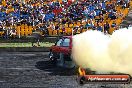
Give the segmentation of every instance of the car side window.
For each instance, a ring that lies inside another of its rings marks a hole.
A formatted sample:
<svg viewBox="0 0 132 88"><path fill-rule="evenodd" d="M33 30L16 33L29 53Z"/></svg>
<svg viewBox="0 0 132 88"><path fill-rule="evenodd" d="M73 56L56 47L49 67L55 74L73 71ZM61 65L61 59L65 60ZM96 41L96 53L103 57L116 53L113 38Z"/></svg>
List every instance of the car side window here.
<svg viewBox="0 0 132 88"><path fill-rule="evenodd" d="M59 39L59 40L56 44L56 46L61 46L62 40L63 39Z"/></svg>
<svg viewBox="0 0 132 88"><path fill-rule="evenodd" d="M63 47L69 47L70 45L70 40L71 39L65 38L62 44Z"/></svg>

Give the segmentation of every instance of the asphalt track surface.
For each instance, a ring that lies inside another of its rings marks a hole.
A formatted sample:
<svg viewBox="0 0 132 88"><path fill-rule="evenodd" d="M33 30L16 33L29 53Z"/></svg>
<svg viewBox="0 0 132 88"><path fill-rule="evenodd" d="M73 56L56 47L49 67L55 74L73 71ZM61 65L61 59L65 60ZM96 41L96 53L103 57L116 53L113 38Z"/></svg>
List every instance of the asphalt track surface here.
<svg viewBox="0 0 132 88"><path fill-rule="evenodd" d="M97 84L99 83L93 84L87 84L83 86L81 86L77 83L76 78L76 73L75 71L70 69L66 69L54 66L53 64L49 62L48 56L48 52L10 52L6 53L0 53L0 88L38 88L132 88L132 85L130 84Z"/></svg>

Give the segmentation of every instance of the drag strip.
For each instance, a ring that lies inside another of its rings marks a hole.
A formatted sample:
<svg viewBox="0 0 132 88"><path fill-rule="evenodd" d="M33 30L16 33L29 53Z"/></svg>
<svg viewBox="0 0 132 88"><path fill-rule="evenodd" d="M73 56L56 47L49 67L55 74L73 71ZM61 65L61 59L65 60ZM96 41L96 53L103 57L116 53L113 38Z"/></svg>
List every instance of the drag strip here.
<svg viewBox="0 0 132 88"><path fill-rule="evenodd" d="M77 76L76 75L76 71L72 69L66 69L54 66L50 61L49 63L48 52L8 52L6 53L1 53L0 56L0 88L26 88L24 87L33 88L131 88L132 86L132 85L128 84L129 85L120 84L122 85L116 84L111 85L99 84L87 84L83 86L78 85L77 81L76 80Z"/></svg>

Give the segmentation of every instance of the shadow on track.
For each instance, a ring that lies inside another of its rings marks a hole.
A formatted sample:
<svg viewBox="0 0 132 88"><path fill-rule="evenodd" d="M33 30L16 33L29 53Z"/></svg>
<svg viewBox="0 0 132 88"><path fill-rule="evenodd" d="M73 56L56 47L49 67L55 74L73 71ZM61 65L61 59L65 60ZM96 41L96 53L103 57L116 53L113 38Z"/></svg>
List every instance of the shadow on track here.
<svg viewBox="0 0 132 88"><path fill-rule="evenodd" d="M40 61L36 62L36 63L35 67L41 70L49 72L50 75L54 75L67 76L76 75L76 69L75 68L71 69L64 68L55 66L52 62L48 61Z"/></svg>

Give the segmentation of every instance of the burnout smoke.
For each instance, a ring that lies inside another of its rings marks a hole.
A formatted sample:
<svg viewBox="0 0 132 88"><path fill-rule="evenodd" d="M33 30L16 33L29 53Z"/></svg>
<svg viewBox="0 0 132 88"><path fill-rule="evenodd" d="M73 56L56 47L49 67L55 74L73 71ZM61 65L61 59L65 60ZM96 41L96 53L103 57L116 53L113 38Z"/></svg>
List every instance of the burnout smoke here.
<svg viewBox="0 0 132 88"><path fill-rule="evenodd" d="M75 35L73 38L73 47L72 51L73 59L76 63L78 65L84 68L90 68L91 70L103 73L112 72L122 73L126 73L132 75L132 27L131 27L127 29L125 28L115 31L112 35L108 36L109 35L104 35L104 34L98 31L88 31L81 34Z"/></svg>

